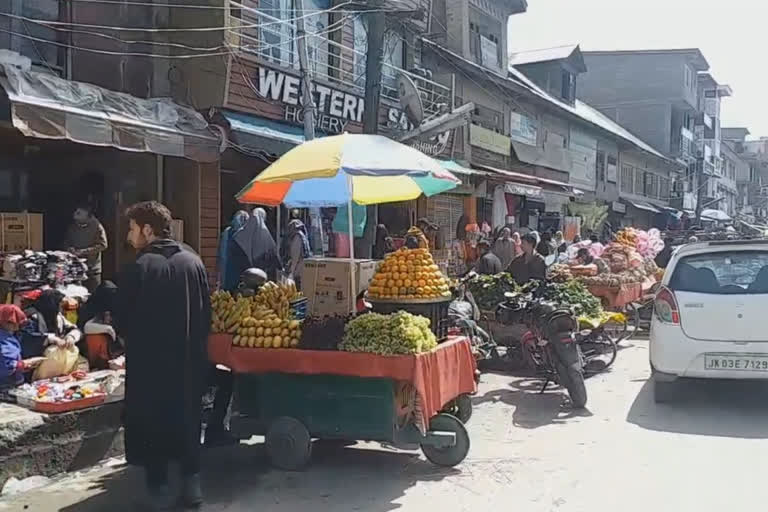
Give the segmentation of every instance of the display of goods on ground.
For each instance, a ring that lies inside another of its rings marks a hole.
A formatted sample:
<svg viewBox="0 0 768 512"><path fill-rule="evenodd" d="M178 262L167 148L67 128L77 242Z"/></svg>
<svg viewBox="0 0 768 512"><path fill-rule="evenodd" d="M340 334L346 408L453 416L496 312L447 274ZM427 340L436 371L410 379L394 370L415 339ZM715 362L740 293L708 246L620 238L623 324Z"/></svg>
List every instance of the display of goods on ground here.
<svg viewBox="0 0 768 512"><path fill-rule="evenodd" d="M344 337L338 348L351 352L365 352L383 355L416 354L430 351L437 347L437 341L435 335L430 329L429 319L403 311L399 311L393 314L387 315L372 313L361 315L346 324Z"/></svg>
<svg viewBox="0 0 768 512"><path fill-rule="evenodd" d="M601 303L599 299L590 293L588 289L579 281L574 279L564 283L547 283L544 292L544 298L554 302L564 307L573 307L577 315L584 315L588 317L598 317L603 311Z"/></svg>
<svg viewBox="0 0 768 512"><path fill-rule="evenodd" d="M418 299L447 297L451 296L447 280L433 260L432 256L427 249L410 249L402 248L397 251L387 255L377 271L368 289L368 293L371 298L386 299Z"/></svg>
<svg viewBox="0 0 768 512"><path fill-rule="evenodd" d="M234 334L233 344L241 347L262 348L297 348L301 337L301 323L293 317L289 302L301 297L293 283L279 284L267 282L256 295L250 297L240 296L234 298L230 292L218 291L211 295L212 317L212 332Z"/></svg>
<svg viewBox="0 0 768 512"><path fill-rule="evenodd" d="M474 298L476 303L481 310L493 311L498 304L505 301L504 293L517 291L518 287L511 274L504 272L493 275L478 275L469 280L467 283L469 290Z"/></svg>

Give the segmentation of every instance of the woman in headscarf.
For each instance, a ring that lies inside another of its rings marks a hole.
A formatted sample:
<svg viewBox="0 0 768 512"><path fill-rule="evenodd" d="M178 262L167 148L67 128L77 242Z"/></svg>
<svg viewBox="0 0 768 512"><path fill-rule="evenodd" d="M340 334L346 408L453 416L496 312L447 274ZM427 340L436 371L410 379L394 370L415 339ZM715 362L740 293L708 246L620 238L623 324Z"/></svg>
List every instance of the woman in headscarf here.
<svg viewBox="0 0 768 512"><path fill-rule="evenodd" d="M304 259L310 256L311 252L306 228L303 222L299 219L295 219L290 221L287 228L288 248L288 254L287 271L289 276L295 281L298 288L300 288L301 280L301 272Z"/></svg>
<svg viewBox="0 0 768 512"><path fill-rule="evenodd" d="M467 233L466 229L468 224L468 217L462 214L457 223L455 237L451 244L450 259L451 274L461 276L465 274L468 270L467 259Z"/></svg>
<svg viewBox="0 0 768 512"><path fill-rule="evenodd" d="M72 347L83 337L77 326L67 320L61 312L61 304L65 295L56 289L48 289L43 291L26 313L29 320L22 330L22 353L25 358L42 356L46 347L50 345L56 345L62 347Z"/></svg>
<svg viewBox="0 0 768 512"><path fill-rule="evenodd" d="M249 214L243 210L238 210L233 216L229 225L221 234L218 252L218 259L217 264L219 275L220 285L222 289L232 291L237 287L240 275L243 269L240 268L245 260L242 249L232 243L234 236L244 228L249 218Z"/></svg>
<svg viewBox="0 0 768 512"><path fill-rule="evenodd" d="M376 237L373 249L373 258L379 260L383 259L386 254L394 251L394 246L393 241L389 234L387 227L383 224L378 224L376 231Z"/></svg>
<svg viewBox="0 0 768 512"><path fill-rule="evenodd" d="M507 226L501 229L499 237L495 242L492 251L499 259L501 261L502 269L506 269L508 266L516 256L515 242L513 240L511 231Z"/></svg>
<svg viewBox="0 0 768 512"><path fill-rule="evenodd" d="M557 231L555 234L553 239L557 254L563 253L567 250L567 245L564 239L563 231Z"/></svg>
<svg viewBox="0 0 768 512"><path fill-rule="evenodd" d="M85 335L85 343L86 355L91 369L107 369L111 360L123 354L124 348L114 327L115 321L114 315L117 309L117 300L118 288L112 281L104 281L95 291L83 308L83 313L79 318L79 323Z"/></svg>
<svg viewBox="0 0 768 512"><path fill-rule="evenodd" d="M26 316L18 306L3 304L0 308L0 392L9 388L16 387L24 382L24 374L30 371L42 362L42 358L23 359L20 341L17 336L17 332L27 320Z"/></svg>
<svg viewBox="0 0 768 512"><path fill-rule="evenodd" d="M512 235L511 239L514 245L515 254L515 258L523 254L522 245L522 241L521 236L519 232L515 231Z"/></svg>
<svg viewBox="0 0 768 512"><path fill-rule="evenodd" d="M118 289L114 282L108 280L102 282L94 291L85 304L80 308L78 318L78 327L82 329L86 323L95 318L99 318L108 312L112 315L115 314L117 306L117 297Z"/></svg>
<svg viewBox="0 0 768 512"><path fill-rule="evenodd" d="M275 241L266 225L266 211L262 208L256 208L244 227L232 236L233 243L237 245L243 252L235 251L233 252L246 259L237 262L236 268L238 277L246 268L259 268L265 271L270 280L276 280L278 271L283 271L283 266Z"/></svg>

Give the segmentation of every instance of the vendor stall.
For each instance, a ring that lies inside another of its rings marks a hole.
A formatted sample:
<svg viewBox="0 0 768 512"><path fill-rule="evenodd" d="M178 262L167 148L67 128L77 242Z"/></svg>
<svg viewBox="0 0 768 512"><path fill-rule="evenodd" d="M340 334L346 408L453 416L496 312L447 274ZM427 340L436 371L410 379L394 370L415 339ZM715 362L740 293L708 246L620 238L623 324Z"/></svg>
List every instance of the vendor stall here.
<svg viewBox="0 0 768 512"><path fill-rule="evenodd" d="M454 338L438 346L428 318L400 311L389 314L369 313L355 317L355 299L368 266L354 258L354 248L351 244L346 273L341 273L334 294L316 286L309 298L310 316L302 323L291 305L301 295L288 284L267 283L253 294L234 297L223 291L213 296L213 334L209 341L210 361L229 367L235 374L235 408L240 413L232 419L233 432L240 435L265 434L268 453L276 467L297 469L309 461L312 438L382 441L399 445L420 444L426 456L437 464L451 466L463 461L469 449L469 437L460 419L440 411L455 401L472 404L464 397L475 391L475 364L468 339ZM429 196L454 188L460 181L424 154L383 137L348 134L314 140L292 149L238 193L239 202L296 207L345 207L352 240L352 206L411 200L423 194ZM379 273L370 291L379 298L444 300L448 287L433 262L418 251L421 280L415 273L416 252L404 249L388 265L386 275ZM327 304L330 296L346 298L338 311ZM312 314L319 304L326 304L329 315ZM408 276L409 255L413 275ZM402 273L398 262L403 255Z"/></svg>

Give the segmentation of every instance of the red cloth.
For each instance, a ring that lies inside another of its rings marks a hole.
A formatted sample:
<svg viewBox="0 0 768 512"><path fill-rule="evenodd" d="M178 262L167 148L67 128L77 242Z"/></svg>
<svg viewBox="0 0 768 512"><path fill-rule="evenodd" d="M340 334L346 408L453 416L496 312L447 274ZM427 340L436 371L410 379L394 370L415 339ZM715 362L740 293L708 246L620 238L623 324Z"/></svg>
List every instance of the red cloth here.
<svg viewBox="0 0 768 512"><path fill-rule="evenodd" d="M266 349L237 347L232 344L233 335L215 334L209 337L208 344L209 359L212 363L225 365L236 373L266 373L273 372L303 374L327 374L375 378L387 378L412 384L419 396L423 425L429 425L429 419L435 415L450 401L461 395L476 392L476 384L474 374L476 366L469 341L466 337L454 337L428 353L415 355L387 356L339 351L320 351L293 349Z"/></svg>
<svg viewBox="0 0 768 512"><path fill-rule="evenodd" d="M621 284L618 288L606 286L587 286L590 293L596 297L603 299L608 308L619 308L636 301L642 297L642 288L641 283L637 283Z"/></svg>
<svg viewBox="0 0 768 512"><path fill-rule="evenodd" d="M18 306L9 304L2 304L0 307L0 324L10 323L19 326L23 325L28 320L24 313Z"/></svg>

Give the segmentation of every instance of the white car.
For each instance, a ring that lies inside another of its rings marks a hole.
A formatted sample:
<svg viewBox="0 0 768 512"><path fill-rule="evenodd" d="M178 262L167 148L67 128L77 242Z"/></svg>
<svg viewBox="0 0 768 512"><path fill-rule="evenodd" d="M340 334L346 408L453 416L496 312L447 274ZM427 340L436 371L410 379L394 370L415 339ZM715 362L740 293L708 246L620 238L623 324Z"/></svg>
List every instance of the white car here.
<svg viewBox="0 0 768 512"><path fill-rule="evenodd" d="M665 402L673 397L675 381L684 378L721 379L768 379L768 240L752 241L715 241L690 244L679 248L671 258L660 289L656 295L650 335L650 360L654 383L655 402Z"/></svg>

